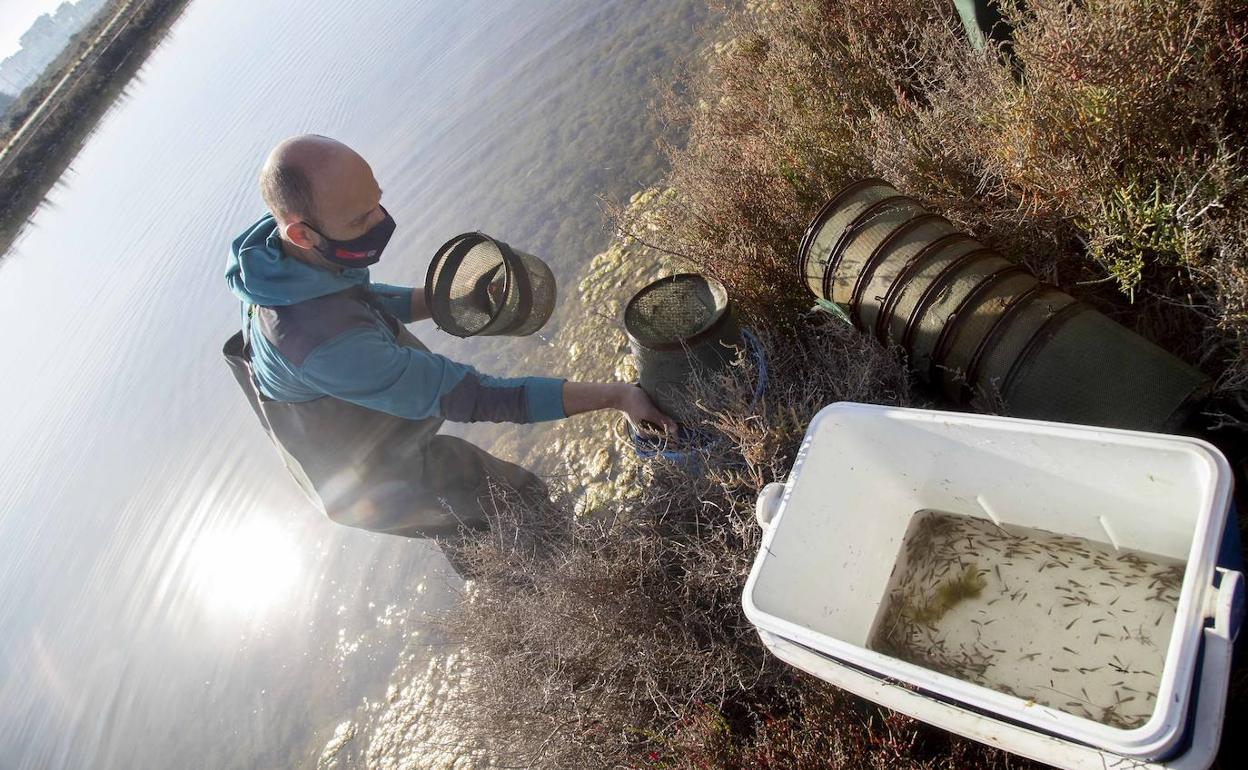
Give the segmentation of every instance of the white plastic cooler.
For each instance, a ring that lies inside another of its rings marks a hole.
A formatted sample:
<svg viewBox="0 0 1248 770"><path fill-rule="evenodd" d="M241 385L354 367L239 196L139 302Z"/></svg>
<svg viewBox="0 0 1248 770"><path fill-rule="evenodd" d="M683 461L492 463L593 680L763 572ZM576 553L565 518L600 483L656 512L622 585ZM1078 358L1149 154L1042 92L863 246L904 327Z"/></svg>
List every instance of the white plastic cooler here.
<svg viewBox="0 0 1248 770"><path fill-rule="evenodd" d="M1232 490L1231 471L1216 447L1191 438L986 416L841 403L824 408L812 421L787 483L769 485L758 500L758 516L766 533L744 590L743 607L769 649L784 661L865 698L953 732L1041 761L1068 768L1102 768L1126 761L1137 767L1208 767L1217 751L1226 699L1236 600L1242 601L1242 574L1215 566ZM1130 729L1115 727L965 681L868 649L867 642L912 515L933 509L1103 542L1186 561L1173 630L1168 639L1156 705L1146 724Z"/></svg>

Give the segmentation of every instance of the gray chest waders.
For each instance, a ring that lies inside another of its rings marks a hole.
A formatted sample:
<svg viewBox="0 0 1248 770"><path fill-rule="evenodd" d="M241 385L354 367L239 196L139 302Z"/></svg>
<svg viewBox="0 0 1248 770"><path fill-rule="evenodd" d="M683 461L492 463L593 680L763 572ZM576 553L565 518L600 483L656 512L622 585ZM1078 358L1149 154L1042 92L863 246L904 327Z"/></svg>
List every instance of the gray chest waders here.
<svg viewBox="0 0 1248 770"><path fill-rule="evenodd" d="M496 458L460 438L437 434L442 419L409 420L328 396L304 402L282 402L265 397L257 387L251 364L250 335L255 310L279 320L261 327L262 334L279 349L297 330L271 331L280 326L284 308L248 308L247 328L229 338L222 351L239 385L292 475L313 503L335 522L373 531L412 537L444 537L463 529L487 529L484 508L489 502L491 482L520 489L542 482L523 468ZM398 344L427 352L426 348L396 320L383 314ZM360 303L371 313L378 312L354 289L323 305L327 312L348 302L358 314Z"/></svg>

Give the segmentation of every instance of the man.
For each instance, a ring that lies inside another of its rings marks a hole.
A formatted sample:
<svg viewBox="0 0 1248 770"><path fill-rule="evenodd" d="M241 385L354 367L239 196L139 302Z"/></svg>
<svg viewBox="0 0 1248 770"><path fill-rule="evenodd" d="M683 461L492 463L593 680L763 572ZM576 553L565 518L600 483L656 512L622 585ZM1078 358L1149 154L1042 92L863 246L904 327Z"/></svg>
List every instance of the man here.
<svg viewBox="0 0 1248 770"><path fill-rule="evenodd" d="M270 213L248 228L233 243L226 270L227 284L242 303L243 330L227 343L224 353L252 406L302 489L335 521L349 526L414 537L439 537L488 526L484 513L493 487L506 486L527 494L545 495L545 485L527 470L503 461L458 438L437 433L443 421L539 422L606 408L621 409L634 424L646 422L674 430L674 422L659 411L641 389L625 383L578 383L546 377L494 378L429 351L401 325L430 317L424 290L371 283L368 267L377 262L397 225L381 203L382 192L365 160L345 145L325 137L301 136L282 141L270 154L260 175L260 190Z"/></svg>

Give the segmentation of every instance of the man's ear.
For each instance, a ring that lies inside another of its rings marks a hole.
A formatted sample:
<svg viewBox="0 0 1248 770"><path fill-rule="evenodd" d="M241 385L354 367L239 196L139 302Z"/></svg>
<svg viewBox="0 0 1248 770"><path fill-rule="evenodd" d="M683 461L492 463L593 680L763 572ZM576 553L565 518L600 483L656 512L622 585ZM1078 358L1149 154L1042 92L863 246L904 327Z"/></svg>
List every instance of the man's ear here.
<svg viewBox="0 0 1248 770"><path fill-rule="evenodd" d="M283 226L283 235L287 241L303 249L312 250L316 245L318 240L316 234L305 224L301 222L295 222Z"/></svg>

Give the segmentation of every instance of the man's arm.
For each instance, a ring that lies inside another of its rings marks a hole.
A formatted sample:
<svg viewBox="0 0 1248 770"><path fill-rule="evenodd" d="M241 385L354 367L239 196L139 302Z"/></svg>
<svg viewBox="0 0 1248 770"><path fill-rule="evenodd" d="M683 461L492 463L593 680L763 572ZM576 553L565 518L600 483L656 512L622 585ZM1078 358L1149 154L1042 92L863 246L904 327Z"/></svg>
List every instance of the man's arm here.
<svg viewBox="0 0 1248 770"><path fill-rule="evenodd" d="M375 326L349 331L318 347L305 360L301 370L308 382L327 394L370 408L415 420L436 416L455 422L539 422L605 408L621 409L635 425L646 422L668 429L675 429L674 421L661 413L639 387L621 383L575 383L547 377L498 378L480 374L474 368L432 353L402 346Z"/></svg>
<svg viewBox="0 0 1248 770"><path fill-rule="evenodd" d="M635 429L647 424L658 427L669 433L674 433L677 427L674 420L660 411L639 386L623 383L581 383L568 381L564 383L562 394L564 410L567 416L609 408L619 409L625 413Z"/></svg>
<svg viewBox="0 0 1248 770"><path fill-rule="evenodd" d="M411 322L414 322L431 318L431 313L429 309L425 287L419 287L412 290L410 304Z"/></svg>
<svg viewBox="0 0 1248 770"><path fill-rule="evenodd" d="M387 311L405 324L417 322L431 317L424 287L412 288L376 283L370 283L367 288L372 295Z"/></svg>

